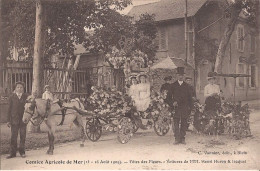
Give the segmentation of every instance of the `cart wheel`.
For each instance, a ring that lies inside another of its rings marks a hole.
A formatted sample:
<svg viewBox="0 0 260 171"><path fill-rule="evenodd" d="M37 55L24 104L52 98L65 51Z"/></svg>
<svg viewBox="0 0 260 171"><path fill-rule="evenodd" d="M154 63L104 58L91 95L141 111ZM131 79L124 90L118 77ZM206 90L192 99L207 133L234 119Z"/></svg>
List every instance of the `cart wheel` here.
<svg viewBox="0 0 260 171"><path fill-rule="evenodd" d="M140 127L136 124L134 120L132 120L133 124L133 133L136 133L139 128Z"/></svg>
<svg viewBox="0 0 260 171"><path fill-rule="evenodd" d="M133 136L134 126L134 125L131 119L127 117L123 117L119 122L118 127L118 134L117 138L120 143L124 144L128 142L131 138Z"/></svg>
<svg viewBox="0 0 260 171"><path fill-rule="evenodd" d="M102 126L100 122L97 118L93 118L89 120L88 120L86 124L86 134L89 139L93 142L96 142L101 137L102 131Z"/></svg>
<svg viewBox="0 0 260 171"><path fill-rule="evenodd" d="M159 136L163 136L167 134L170 129L169 118L163 117L159 117L158 119L154 124L154 129L155 133Z"/></svg>

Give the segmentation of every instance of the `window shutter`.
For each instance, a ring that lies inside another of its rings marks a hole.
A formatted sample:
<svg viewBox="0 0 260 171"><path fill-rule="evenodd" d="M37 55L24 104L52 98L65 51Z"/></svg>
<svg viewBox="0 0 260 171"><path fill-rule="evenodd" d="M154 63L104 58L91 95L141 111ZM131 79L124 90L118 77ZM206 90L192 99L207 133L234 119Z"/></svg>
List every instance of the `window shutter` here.
<svg viewBox="0 0 260 171"><path fill-rule="evenodd" d="M238 50L239 48L239 26L237 26L236 34L237 38L236 40L237 48Z"/></svg>
<svg viewBox="0 0 260 171"><path fill-rule="evenodd" d="M247 72L247 65L245 64L243 64L244 71L243 74L246 74ZM244 77L243 81L244 79L244 87L248 86L247 85L247 80L246 82L247 78L248 77Z"/></svg>
<svg viewBox="0 0 260 171"><path fill-rule="evenodd" d="M239 87L239 77L236 77L236 84L235 82L236 85L234 86ZM236 67L236 73L239 74L239 64L237 64Z"/></svg>
<svg viewBox="0 0 260 171"><path fill-rule="evenodd" d="M160 32L160 49L162 50L166 50L166 29L164 28L162 28Z"/></svg>

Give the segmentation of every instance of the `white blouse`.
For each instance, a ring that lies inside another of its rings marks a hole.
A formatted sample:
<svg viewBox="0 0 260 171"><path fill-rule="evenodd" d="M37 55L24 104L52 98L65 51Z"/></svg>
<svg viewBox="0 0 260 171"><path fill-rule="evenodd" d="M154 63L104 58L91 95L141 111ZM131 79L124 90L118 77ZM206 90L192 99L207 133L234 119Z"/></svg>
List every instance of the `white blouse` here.
<svg viewBox="0 0 260 171"><path fill-rule="evenodd" d="M214 94L215 93L219 95L220 94L220 90L219 85L215 84L209 84L205 86L204 91L204 97L208 97Z"/></svg>
<svg viewBox="0 0 260 171"><path fill-rule="evenodd" d="M42 96L42 100L43 99L47 100L48 99L52 101L54 100L53 94L51 92L47 91L45 91Z"/></svg>

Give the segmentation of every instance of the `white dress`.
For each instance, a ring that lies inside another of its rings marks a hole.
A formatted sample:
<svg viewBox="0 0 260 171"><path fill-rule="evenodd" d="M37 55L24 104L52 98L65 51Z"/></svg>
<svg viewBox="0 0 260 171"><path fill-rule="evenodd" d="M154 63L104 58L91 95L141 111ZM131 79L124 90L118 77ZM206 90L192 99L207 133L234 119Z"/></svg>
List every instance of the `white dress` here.
<svg viewBox="0 0 260 171"><path fill-rule="evenodd" d="M132 99L134 102L138 96L138 90L137 89L138 85L136 83L135 85L131 85L129 91L129 95Z"/></svg>
<svg viewBox="0 0 260 171"><path fill-rule="evenodd" d="M141 83L139 84L138 84L136 88L137 90L137 96L135 101L135 105L138 111L146 111L149 106L150 102L150 84L148 83Z"/></svg>

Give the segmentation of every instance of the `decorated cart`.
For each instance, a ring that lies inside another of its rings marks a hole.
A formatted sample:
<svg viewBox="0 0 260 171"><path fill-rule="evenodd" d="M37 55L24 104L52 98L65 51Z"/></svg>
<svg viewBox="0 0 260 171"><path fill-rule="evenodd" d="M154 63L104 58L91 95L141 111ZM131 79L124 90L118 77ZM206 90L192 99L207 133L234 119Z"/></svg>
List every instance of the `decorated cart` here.
<svg viewBox="0 0 260 171"><path fill-rule="evenodd" d="M192 117L191 121L195 129L199 132L212 135L227 134L231 135L238 139L252 135L251 134L249 120L250 112L248 104L241 106L241 102L235 103L235 86L234 89L234 98L233 102L229 101L225 101L218 105L218 109L215 111L205 111L204 109L205 105L200 104L198 100L194 100L194 108L192 112ZM234 79L238 77L247 77L250 75L240 74L219 74L219 76L228 77L233 77Z"/></svg>
<svg viewBox="0 0 260 171"><path fill-rule="evenodd" d="M93 142L98 141L102 134L102 131L106 130L113 132L117 132L118 141L124 144L128 142L136 131L140 128L143 129L149 129L153 127L157 135L162 136L166 134L169 130L171 121L170 114L167 104L164 104L163 97L155 93L152 93L151 98L151 104L145 112L138 112L134 106L131 99L128 95L114 89L110 90L96 87L92 87L93 93L87 101L88 110L82 110L75 108L78 112L86 114L87 119L85 131L88 138ZM146 124L143 124L143 120L147 120Z"/></svg>

